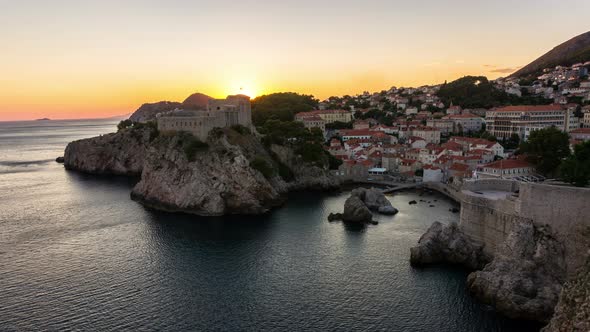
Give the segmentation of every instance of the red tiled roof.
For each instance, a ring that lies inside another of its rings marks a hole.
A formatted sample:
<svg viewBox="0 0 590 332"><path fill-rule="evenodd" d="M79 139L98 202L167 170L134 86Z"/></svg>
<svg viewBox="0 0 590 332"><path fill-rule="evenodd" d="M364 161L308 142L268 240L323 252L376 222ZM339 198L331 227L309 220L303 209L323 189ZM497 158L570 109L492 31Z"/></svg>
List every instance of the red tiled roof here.
<svg viewBox="0 0 590 332"><path fill-rule="evenodd" d="M453 163L451 167L448 169L454 171L463 172L467 171L469 168L469 166L465 164L459 163Z"/></svg>
<svg viewBox="0 0 590 332"><path fill-rule="evenodd" d="M529 163L523 160L508 159L506 160L499 160L482 166L486 168L502 169L523 168L531 167L533 166Z"/></svg>
<svg viewBox="0 0 590 332"><path fill-rule="evenodd" d="M574 134L590 134L590 128L581 128L573 130L569 133Z"/></svg>
<svg viewBox="0 0 590 332"><path fill-rule="evenodd" d="M548 105L527 105L511 106L501 107L492 111L499 112L522 112L545 111L552 111L563 110L563 106L558 104L552 104Z"/></svg>

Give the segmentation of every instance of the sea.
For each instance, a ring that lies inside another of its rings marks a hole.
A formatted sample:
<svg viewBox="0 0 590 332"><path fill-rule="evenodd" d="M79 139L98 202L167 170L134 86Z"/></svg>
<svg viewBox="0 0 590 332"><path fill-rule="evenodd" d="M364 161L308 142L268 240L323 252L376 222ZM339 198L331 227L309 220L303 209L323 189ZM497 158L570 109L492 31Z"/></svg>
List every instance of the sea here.
<svg viewBox="0 0 590 332"><path fill-rule="evenodd" d="M302 192L291 194L285 205L261 216L204 217L159 212L147 209L130 199L130 191L137 180L123 177L88 175L66 170L54 158L63 155L67 142L116 131L116 120L74 120L60 121L0 122L0 331L450 331L538 331L538 325L506 318L471 297L466 287L467 272L457 267L436 266L416 269L409 264L410 249L434 221L446 223L458 221L458 215L448 211L455 204L436 193L401 192L388 197L400 212L394 216L376 216L380 224L360 227L327 221L328 213L341 211L349 192L331 193ZM418 200L418 205L408 205L410 200Z"/></svg>

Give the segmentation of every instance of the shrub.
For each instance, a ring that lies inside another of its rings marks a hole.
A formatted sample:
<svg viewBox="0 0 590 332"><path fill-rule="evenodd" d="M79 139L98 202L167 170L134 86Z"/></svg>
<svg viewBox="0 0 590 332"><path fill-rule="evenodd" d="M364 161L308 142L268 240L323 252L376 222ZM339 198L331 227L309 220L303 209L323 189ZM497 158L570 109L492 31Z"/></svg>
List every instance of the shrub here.
<svg viewBox="0 0 590 332"><path fill-rule="evenodd" d="M205 150L208 148L208 144L199 140L199 139L192 135L186 133L182 133L182 136L179 140L179 144L181 144L188 160L191 162L195 161L197 152Z"/></svg>
<svg viewBox="0 0 590 332"><path fill-rule="evenodd" d="M274 174L274 170L272 166L263 158L259 156L257 156L250 162L250 166L254 169L258 171L266 178L271 178Z"/></svg>
<svg viewBox="0 0 590 332"><path fill-rule="evenodd" d="M125 120L120 121L118 125L117 126L118 131L128 128L132 127L134 123L131 120L127 119Z"/></svg>
<svg viewBox="0 0 590 332"><path fill-rule="evenodd" d="M250 129L242 125L239 124L231 126L231 130L232 129L242 135L247 135L251 134L251 133Z"/></svg>

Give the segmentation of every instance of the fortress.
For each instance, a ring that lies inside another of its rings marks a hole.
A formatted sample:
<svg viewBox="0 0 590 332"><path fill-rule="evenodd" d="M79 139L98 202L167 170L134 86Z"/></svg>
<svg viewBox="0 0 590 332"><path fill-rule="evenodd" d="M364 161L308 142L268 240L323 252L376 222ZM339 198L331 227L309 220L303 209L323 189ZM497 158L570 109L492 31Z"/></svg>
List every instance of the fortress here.
<svg viewBox="0 0 590 332"><path fill-rule="evenodd" d="M157 126L159 131L184 131L189 132L202 140L206 140L209 133L213 128L221 128L236 125L241 125L250 128L252 124L250 98L244 95L231 95L224 99L209 99L206 110L185 110L177 109L169 112L158 114L157 119Z"/></svg>
<svg viewBox="0 0 590 332"><path fill-rule="evenodd" d="M530 221L538 225L549 225L557 237L565 246L567 273L572 276L584 262L589 253L590 243L590 205L590 189L566 186L561 186L536 183L528 183L505 179L480 179L464 181L457 187L434 183L425 184L426 187L439 191L460 202L461 206L459 225L466 235L477 242L485 245L484 250L493 255L513 229L516 223Z"/></svg>

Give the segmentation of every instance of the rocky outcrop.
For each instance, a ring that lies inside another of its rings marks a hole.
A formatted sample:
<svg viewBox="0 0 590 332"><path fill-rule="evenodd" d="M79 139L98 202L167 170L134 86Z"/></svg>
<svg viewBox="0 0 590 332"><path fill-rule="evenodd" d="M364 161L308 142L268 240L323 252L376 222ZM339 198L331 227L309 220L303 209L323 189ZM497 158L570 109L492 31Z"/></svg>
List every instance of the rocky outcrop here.
<svg viewBox="0 0 590 332"><path fill-rule="evenodd" d="M295 180L286 182L287 190L291 191L304 190L316 190L320 191L327 190L333 190L339 188L340 184L336 178L332 176L328 176L325 168L303 162L300 157L295 154L293 150L284 146L273 144L270 148L274 158L283 165L289 168L293 175Z"/></svg>
<svg viewBox="0 0 590 332"><path fill-rule="evenodd" d="M372 219L373 216L371 210L379 213L392 215L398 212L391 204L380 190L373 188L369 189L363 188L357 188L352 191L350 197L345 201L343 213L332 213L328 216L329 221L342 220L346 222L369 223L377 224Z"/></svg>
<svg viewBox="0 0 590 332"><path fill-rule="evenodd" d="M359 196L352 194L345 202L344 207L344 211L342 215L342 220L346 222L351 222L370 223L372 220L372 213Z"/></svg>
<svg viewBox="0 0 590 332"><path fill-rule="evenodd" d="M548 226L541 226L535 225L531 222L521 222L516 225L494 257L493 261L481 271L471 273L468 277L468 286L471 292L482 302L493 305L500 312L509 317L547 322L551 317L558 300L559 294L566 277L565 251L563 244L556 239Z"/></svg>
<svg viewBox="0 0 590 332"><path fill-rule="evenodd" d="M578 272L577 276L564 284L560 296L559 301L555 309L554 315L550 322L542 331L547 332L569 331L584 332L590 331L590 258L588 258L585 264ZM590 250L588 254L590 257Z"/></svg>
<svg viewBox="0 0 590 332"><path fill-rule="evenodd" d="M441 263L447 263L461 265L472 270L480 269L491 260L485 253L482 246L473 242L462 232L456 223L452 223L446 226L439 222L434 222L427 231L419 240L418 245L410 249L410 261L412 265L417 266Z"/></svg>
<svg viewBox="0 0 590 332"><path fill-rule="evenodd" d="M398 210L392 206L391 202L386 198L382 191L374 188L369 189L360 188L353 190L353 193L359 196L370 210L383 214L393 215L399 212Z"/></svg>
<svg viewBox="0 0 590 332"><path fill-rule="evenodd" d="M130 128L121 130L118 132L87 139L83 139L69 143L66 148L63 159L65 168L69 170L73 170L95 174L104 174L127 175L137 176L141 174L150 142L155 134L154 128L148 127L143 127L141 128Z"/></svg>
<svg viewBox="0 0 590 332"><path fill-rule="evenodd" d="M252 136L242 136L227 129L220 137L210 137L208 147L196 152L191 161L185 152L187 141L191 135L177 135L159 138L150 148L141 179L132 192L132 198L148 206L162 210L183 212L201 215L247 214L260 214L279 204L287 190L287 184L276 174L268 179L260 172L251 167L251 160L256 157L261 158L271 166L272 160L261 144ZM240 144L232 144L226 134L232 135L234 139L240 139Z"/></svg>
<svg viewBox="0 0 590 332"><path fill-rule="evenodd" d="M331 177L326 169L301 162L287 147L282 147L286 159L284 163L278 159L276 154L267 150L255 135L244 133L228 128L213 130L206 143L187 133L160 133L151 125L136 125L115 133L69 143L64 156L66 169L98 174L142 175L132 192L131 197L147 206L160 210L184 212L200 215L253 214L263 213L284 201L287 191L298 189L334 189L339 187L338 181ZM279 167L290 177L284 179Z"/></svg>
<svg viewBox="0 0 590 332"><path fill-rule="evenodd" d="M165 101L161 101L156 103L146 103L140 106L129 118L131 121L144 123L146 122L155 120L157 114L166 112L171 111L177 108L183 109L183 103Z"/></svg>

